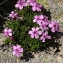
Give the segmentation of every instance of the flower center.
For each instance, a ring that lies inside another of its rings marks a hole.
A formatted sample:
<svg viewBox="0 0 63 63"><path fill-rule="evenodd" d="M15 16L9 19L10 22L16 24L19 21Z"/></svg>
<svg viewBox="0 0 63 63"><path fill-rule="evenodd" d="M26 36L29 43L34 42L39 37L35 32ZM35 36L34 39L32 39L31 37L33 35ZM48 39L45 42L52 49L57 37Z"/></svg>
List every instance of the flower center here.
<svg viewBox="0 0 63 63"><path fill-rule="evenodd" d="M36 31L32 32L35 34L38 32Z"/></svg>
<svg viewBox="0 0 63 63"><path fill-rule="evenodd" d="M19 52L18 48L17 50L16 48L16 52Z"/></svg>

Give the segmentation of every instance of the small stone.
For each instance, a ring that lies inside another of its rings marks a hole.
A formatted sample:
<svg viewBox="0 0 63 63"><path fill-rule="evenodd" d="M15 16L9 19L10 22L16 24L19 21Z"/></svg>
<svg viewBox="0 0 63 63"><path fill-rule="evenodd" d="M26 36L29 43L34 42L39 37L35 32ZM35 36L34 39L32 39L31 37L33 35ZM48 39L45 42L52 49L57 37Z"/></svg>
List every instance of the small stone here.
<svg viewBox="0 0 63 63"><path fill-rule="evenodd" d="M63 58L59 57L57 57L57 59L58 63L63 63Z"/></svg>

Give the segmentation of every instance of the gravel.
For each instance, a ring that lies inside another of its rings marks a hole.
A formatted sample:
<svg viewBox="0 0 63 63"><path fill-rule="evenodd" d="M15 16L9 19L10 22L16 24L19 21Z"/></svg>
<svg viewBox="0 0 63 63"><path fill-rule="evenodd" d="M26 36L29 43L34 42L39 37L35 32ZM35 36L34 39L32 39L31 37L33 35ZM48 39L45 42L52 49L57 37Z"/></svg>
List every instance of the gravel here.
<svg viewBox="0 0 63 63"><path fill-rule="evenodd" d="M0 46L0 63L60 63L58 62L63 63L63 44L62 42L63 38L62 40L63 37L61 37L60 42L61 45L62 43L62 46L59 47L60 52L55 53L57 49L57 48L50 47L49 49L39 52L41 51L39 51L35 53L36 52L30 52L32 53L28 52L27 51L27 55L23 56L20 58L18 58L12 55L12 46L14 46L10 44L8 47L8 45L2 46ZM1 39L2 38L3 38L3 34L1 33L0 35L2 35ZM3 41L4 40L0 39L1 40Z"/></svg>

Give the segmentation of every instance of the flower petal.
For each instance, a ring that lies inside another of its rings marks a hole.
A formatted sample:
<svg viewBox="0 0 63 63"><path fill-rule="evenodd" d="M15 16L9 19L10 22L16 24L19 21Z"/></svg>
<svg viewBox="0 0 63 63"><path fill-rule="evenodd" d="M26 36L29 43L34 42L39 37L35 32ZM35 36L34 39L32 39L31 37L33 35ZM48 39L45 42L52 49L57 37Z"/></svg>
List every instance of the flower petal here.
<svg viewBox="0 0 63 63"><path fill-rule="evenodd" d="M31 32L30 30L28 34L32 34L32 30Z"/></svg>
<svg viewBox="0 0 63 63"><path fill-rule="evenodd" d="M19 6L20 11L22 8L23 10L23 6Z"/></svg>
<svg viewBox="0 0 63 63"><path fill-rule="evenodd" d="M16 4L15 7L18 8L19 6L19 4Z"/></svg>
<svg viewBox="0 0 63 63"><path fill-rule="evenodd" d="M36 11L36 7L32 7L32 10L35 11Z"/></svg>
<svg viewBox="0 0 63 63"><path fill-rule="evenodd" d="M38 34L35 34L35 37L36 39L39 38Z"/></svg>
<svg viewBox="0 0 63 63"><path fill-rule="evenodd" d="M19 53L14 54L18 57L20 57L22 55Z"/></svg>
<svg viewBox="0 0 63 63"><path fill-rule="evenodd" d="M33 26L32 31L35 31L35 28Z"/></svg>
<svg viewBox="0 0 63 63"><path fill-rule="evenodd" d="M7 32L7 29L5 27L4 32Z"/></svg>
<svg viewBox="0 0 63 63"><path fill-rule="evenodd" d="M7 34L10 36L12 36L12 33Z"/></svg>
<svg viewBox="0 0 63 63"><path fill-rule="evenodd" d="M55 32L55 28L53 27L51 30L51 32Z"/></svg>
<svg viewBox="0 0 63 63"><path fill-rule="evenodd" d="M38 34L41 35L42 33L42 31L38 31Z"/></svg>
<svg viewBox="0 0 63 63"><path fill-rule="evenodd" d="M15 46L13 46L13 50L16 50L18 48Z"/></svg>
<svg viewBox="0 0 63 63"><path fill-rule="evenodd" d="M34 38L34 35L32 34L29 36L32 38Z"/></svg>
<svg viewBox="0 0 63 63"><path fill-rule="evenodd" d="M8 34L6 33L4 33L4 36L8 37Z"/></svg>
<svg viewBox="0 0 63 63"><path fill-rule="evenodd" d="M51 39L51 36L46 36L47 39Z"/></svg>
<svg viewBox="0 0 63 63"><path fill-rule="evenodd" d="M49 24L49 27L52 28L53 26L53 24Z"/></svg>
<svg viewBox="0 0 63 63"><path fill-rule="evenodd" d="M41 9L37 7L37 11L41 11Z"/></svg>
<svg viewBox="0 0 63 63"><path fill-rule="evenodd" d="M23 48L20 48L19 51L22 52L23 52Z"/></svg>
<svg viewBox="0 0 63 63"><path fill-rule="evenodd" d="M40 28L36 27L36 31L40 30L38 29Z"/></svg>
<svg viewBox="0 0 63 63"><path fill-rule="evenodd" d="M9 34L11 32L13 31L10 29L8 29Z"/></svg>
<svg viewBox="0 0 63 63"><path fill-rule="evenodd" d="M12 54L15 55L16 55L16 51L13 51Z"/></svg>
<svg viewBox="0 0 63 63"><path fill-rule="evenodd" d="M45 42L45 38L44 38L42 42Z"/></svg>
<svg viewBox="0 0 63 63"><path fill-rule="evenodd" d="M19 45L16 46L18 50L19 49L22 47Z"/></svg>
<svg viewBox="0 0 63 63"><path fill-rule="evenodd" d="M33 19L34 24L36 21L36 19Z"/></svg>

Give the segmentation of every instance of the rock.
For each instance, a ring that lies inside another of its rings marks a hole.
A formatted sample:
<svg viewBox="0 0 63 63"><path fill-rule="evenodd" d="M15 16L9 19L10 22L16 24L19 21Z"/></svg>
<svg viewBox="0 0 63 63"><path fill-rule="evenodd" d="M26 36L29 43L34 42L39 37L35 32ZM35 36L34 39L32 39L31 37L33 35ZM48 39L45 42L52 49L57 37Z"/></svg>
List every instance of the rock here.
<svg viewBox="0 0 63 63"><path fill-rule="evenodd" d="M3 42L6 38L5 37L2 32L1 34L0 32L0 46L3 46L1 45L5 42Z"/></svg>
<svg viewBox="0 0 63 63"><path fill-rule="evenodd" d="M59 63L63 63L63 58L59 57L57 57L57 62Z"/></svg>

